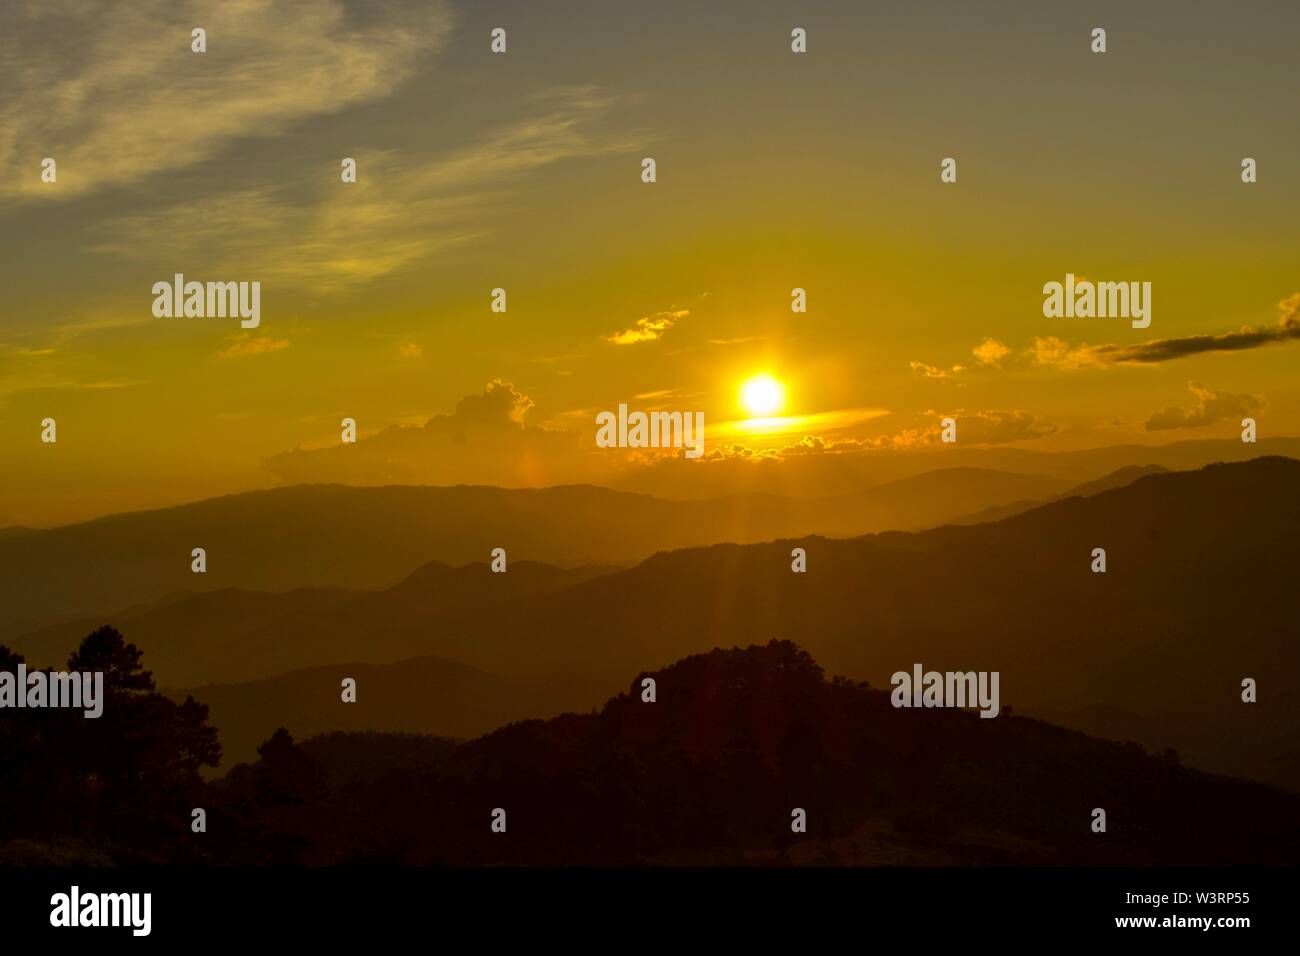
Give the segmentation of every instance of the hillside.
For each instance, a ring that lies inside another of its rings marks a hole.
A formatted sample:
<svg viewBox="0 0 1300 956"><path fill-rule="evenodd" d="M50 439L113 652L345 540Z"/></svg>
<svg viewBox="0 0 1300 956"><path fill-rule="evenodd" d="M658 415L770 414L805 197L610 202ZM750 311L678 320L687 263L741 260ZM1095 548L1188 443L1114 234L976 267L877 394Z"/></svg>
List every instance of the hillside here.
<svg viewBox="0 0 1300 956"><path fill-rule="evenodd" d="M986 720L959 710L896 710L886 693L824 674L810 656L788 641L710 652L653 672L658 700L643 702L640 677L597 712L517 723L462 745L372 734L332 735L296 745L283 734L267 744L256 764L240 766L212 787L214 810L230 833L220 850L231 862L412 864L593 863L1109 865L1291 863L1300 849L1300 796L1186 769L1173 760L1017 716ZM495 807L507 813L505 834L489 829ZM791 832L793 809L806 812L807 833ZM1091 831L1092 811L1107 811L1106 833Z"/></svg>

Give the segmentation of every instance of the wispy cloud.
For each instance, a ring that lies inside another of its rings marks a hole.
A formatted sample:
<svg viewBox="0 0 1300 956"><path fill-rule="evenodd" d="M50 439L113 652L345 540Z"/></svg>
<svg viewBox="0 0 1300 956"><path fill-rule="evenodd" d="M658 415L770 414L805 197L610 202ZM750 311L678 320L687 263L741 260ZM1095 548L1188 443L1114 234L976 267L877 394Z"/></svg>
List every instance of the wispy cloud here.
<svg viewBox="0 0 1300 956"><path fill-rule="evenodd" d="M743 419L710 423L707 433L716 440L734 439L753 442L758 440L767 441L814 434L830 440L833 433L841 433L840 437L872 420L889 415L889 410L875 407L853 407L802 415L755 419Z"/></svg>
<svg viewBox="0 0 1300 956"><path fill-rule="evenodd" d="M75 0L12 0L0 6L0 61L5 67L5 95L0 101L0 167L10 171L0 181L0 199L67 199L208 159L235 138L278 133L297 121L388 95L444 42L452 25L450 11L440 0L417 4L376 4L361 13L337 0L135 0L105 8ZM56 158L59 172L56 184L41 183L39 162L46 155ZM191 30L198 25L207 31L207 53L191 53Z"/></svg>
<svg viewBox="0 0 1300 956"><path fill-rule="evenodd" d="M943 379L958 375L965 371L965 366L957 364L947 369L912 360L909 364L912 371L929 378Z"/></svg>
<svg viewBox="0 0 1300 956"><path fill-rule="evenodd" d="M346 184L326 176L306 200L290 195L287 187L270 187L192 200L156 212L115 218L92 232L93 250L147 261L198 257L211 268L244 275L255 262L259 280L325 294L408 267L443 249L478 238L485 230L480 215L505 200L493 191L504 185L517 186L523 175L564 159L625 148L625 142L597 134L593 128L612 106L614 99L584 87L559 89L533 99L539 114L497 130L480 142L447 155L415 157L388 152L357 152L358 182Z"/></svg>
<svg viewBox="0 0 1300 956"><path fill-rule="evenodd" d="M1249 327L1216 335L1202 335L1150 340L1128 344L1075 345L1058 336L1035 337L1031 345L1018 353L998 340L988 337L971 351L978 363L974 366L954 365L947 368L913 360L909 365L914 372L930 378L946 379L977 369L1040 367L1068 369L1080 369L1122 364L1154 364L1205 353L1247 350L1300 339L1300 292L1278 303L1280 318L1275 326Z"/></svg>
<svg viewBox="0 0 1300 956"><path fill-rule="evenodd" d="M972 368L1001 368L1005 359L1012 354L1012 349L995 338L986 337L970 351L976 362L974 367L958 363L946 368L919 361L912 361L908 364L912 371L925 377L936 379L948 379L964 374Z"/></svg>
<svg viewBox="0 0 1300 956"><path fill-rule="evenodd" d="M1085 360L1097 364L1136 363L1158 363L1209 352L1247 350L1300 338L1300 292L1279 303L1281 315L1278 325L1268 327L1245 327L1240 330L1216 335L1203 335L1153 340L1129 345L1111 344L1081 348L1077 354Z"/></svg>
<svg viewBox="0 0 1300 956"><path fill-rule="evenodd" d="M658 340L666 332L674 326L679 319L689 316L690 312L684 309L665 311L638 319L631 327L605 337L605 340L617 345L628 345Z"/></svg>
<svg viewBox="0 0 1300 956"><path fill-rule="evenodd" d="M24 393L80 391L112 391L137 387L148 383L143 380L125 380L103 379L81 380L66 377L55 373L45 374L37 373L26 375L10 375L0 376L0 398Z"/></svg>
<svg viewBox="0 0 1300 956"><path fill-rule="evenodd" d="M216 354L218 358L227 359L245 357L276 352L288 348L290 344L288 340L275 338L265 335L242 334L235 337L230 345Z"/></svg>

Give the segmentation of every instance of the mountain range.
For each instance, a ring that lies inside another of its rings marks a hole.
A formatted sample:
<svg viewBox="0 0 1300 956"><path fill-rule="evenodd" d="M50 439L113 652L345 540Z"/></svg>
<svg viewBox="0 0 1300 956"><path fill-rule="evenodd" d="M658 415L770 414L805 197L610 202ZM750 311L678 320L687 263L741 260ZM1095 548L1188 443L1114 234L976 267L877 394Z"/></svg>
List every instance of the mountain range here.
<svg viewBox="0 0 1300 956"><path fill-rule="evenodd" d="M488 560L493 549L504 548L509 558L563 565L634 563L658 551L724 541L753 542L804 533L858 534L886 529L929 527L992 506L1056 494L1067 486L1060 479L956 468L832 497L810 498L739 494L708 501L672 501L591 486L514 489L474 486L451 487L307 485L233 495L165 509L115 515L63 527L0 536L0 627L10 634L162 600L178 593L236 588L267 591L313 588L375 589L391 587L429 560L455 565ZM206 572L192 572L192 550L205 549Z"/></svg>
<svg viewBox="0 0 1300 956"><path fill-rule="evenodd" d="M485 732L503 720L594 707L632 671L666 665L689 654L781 638L798 642L836 672L880 686L918 662L930 670L998 670L1005 704L1099 735L1178 750L1187 764L1300 788L1300 663L1292 636L1300 602L1290 577L1300 553L1300 461L1269 457L1186 472L1148 471L1126 486L1120 475L1102 482L1096 494L1060 499L996 521L842 539L807 536L754 544L723 544L659 552L630 568L589 566L566 569L513 560L503 575L485 565L425 564L392 587L369 593L304 588L277 595L231 590L181 596L111 616L147 654L160 684L212 699L213 717L240 760L277 724L302 733L357 729L408 730L461 738ZM34 662L58 660L96 618L47 628L14 642ZM359 677L357 712L336 703L340 676ZM1242 703L1242 680L1258 681L1258 703ZM807 572L790 570L794 548L807 552ZM1097 547L1106 549L1106 573L1092 571Z"/></svg>

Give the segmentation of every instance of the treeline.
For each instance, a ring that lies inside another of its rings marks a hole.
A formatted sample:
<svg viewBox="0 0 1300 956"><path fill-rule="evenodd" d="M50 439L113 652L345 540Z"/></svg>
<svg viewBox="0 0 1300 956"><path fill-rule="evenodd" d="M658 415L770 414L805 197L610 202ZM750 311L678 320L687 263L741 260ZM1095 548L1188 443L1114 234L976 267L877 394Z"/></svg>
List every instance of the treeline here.
<svg viewBox="0 0 1300 956"><path fill-rule="evenodd" d="M650 864L1290 864L1300 857L1300 795L1184 768L1172 752L1153 757L1136 744L1113 743L1006 713L992 721L958 710L897 710L888 693L842 678L828 679L807 652L785 641L692 656L653 674L643 674L598 712L514 723L468 743L400 733L333 733L298 742L283 728L260 746L257 760L205 785L198 771L217 765L221 751L203 705L189 699L177 705L158 694L137 650L109 627L86 638L68 668L106 670L109 696L102 719L86 721L79 713L7 712L0 756L5 769L0 860L65 859L68 844L113 861L229 865ZM1107 832L1092 829L1096 807L1107 811ZM205 829L195 833L192 813L202 808Z"/></svg>
<svg viewBox="0 0 1300 956"><path fill-rule="evenodd" d="M207 790L199 770L218 766L221 754L217 730L209 725L207 708L189 697L179 705L157 691L151 673L142 667L141 652L112 627L102 627L87 636L67 660L67 672L103 672L103 715L88 719L80 709L0 709L0 860L37 863L66 861L179 862L207 857L201 845L190 839L192 810L202 807ZM15 672L24 659L0 645L0 671Z"/></svg>

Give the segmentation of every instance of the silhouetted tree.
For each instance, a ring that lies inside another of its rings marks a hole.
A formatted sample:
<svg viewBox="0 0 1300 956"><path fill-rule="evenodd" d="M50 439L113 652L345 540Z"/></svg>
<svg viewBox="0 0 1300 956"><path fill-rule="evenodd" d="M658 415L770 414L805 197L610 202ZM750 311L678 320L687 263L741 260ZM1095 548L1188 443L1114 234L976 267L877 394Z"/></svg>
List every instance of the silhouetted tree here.
<svg viewBox="0 0 1300 956"><path fill-rule="evenodd" d="M200 768L218 766L221 752L216 729L207 724L208 708L189 697L179 705L155 690L152 675L142 667L142 653L112 627L100 627L85 638L68 659L69 672L102 672L102 716L89 719L81 709L26 709L0 721L0 764L11 787L0 788L0 835L48 838L60 834L96 843L137 848L144 853L157 852L189 832L190 815L204 789ZM0 649L0 669L12 670L22 658L7 649Z"/></svg>
<svg viewBox="0 0 1300 956"><path fill-rule="evenodd" d="M144 670L141 663L143 653L134 645L126 642L122 634L111 626L102 626L84 638L79 647L69 658L68 667L71 671L103 671L105 686L115 693L134 691L151 691L155 689L151 672Z"/></svg>
<svg viewBox="0 0 1300 956"><path fill-rule="evenodd" d="M285 727L281 727L257 749L261 759L256 769L257 802L269 804L287 804L303 802L315 783L317 774L315 764L295 744L292 736Z"/></svg>

